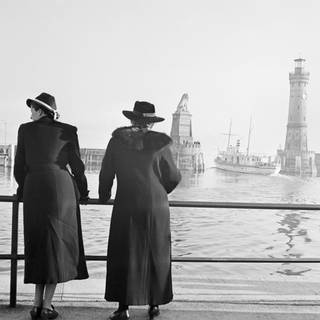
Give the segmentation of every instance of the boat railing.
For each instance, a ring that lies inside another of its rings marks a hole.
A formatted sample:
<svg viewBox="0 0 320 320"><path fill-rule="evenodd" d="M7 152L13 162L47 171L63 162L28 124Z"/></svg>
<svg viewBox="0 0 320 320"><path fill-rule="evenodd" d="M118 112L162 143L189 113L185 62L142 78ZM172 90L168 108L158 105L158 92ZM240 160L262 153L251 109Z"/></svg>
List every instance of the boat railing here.
<svg viewBox="0 0 320 320"><path fill-rule="evenodd" d="M298 204L276 203L257 203L235 202L215 202L193 201L169 201L170 207L191 208L212 208L235 209L258 209L260 214L264 210L313 210L320 211L320 205L316 204ZM17 266L18 260L24 260L24 255L18 254L18 231L19 209L19 201L15 195L12 196L0 195L0 202L12 202L12 214L11 237L11 253L0 253L0 260L10 260L10 307L16 307L17 283ZM225 263L320 263L320 258L257 258L235 257L173 257L171 262L176 262ZM107 261L107 255L86 255L86 259L89 261ZM87 205L113 205L114 201L110 199L106 204L102 204L96 199L90 199Z"/></svg>

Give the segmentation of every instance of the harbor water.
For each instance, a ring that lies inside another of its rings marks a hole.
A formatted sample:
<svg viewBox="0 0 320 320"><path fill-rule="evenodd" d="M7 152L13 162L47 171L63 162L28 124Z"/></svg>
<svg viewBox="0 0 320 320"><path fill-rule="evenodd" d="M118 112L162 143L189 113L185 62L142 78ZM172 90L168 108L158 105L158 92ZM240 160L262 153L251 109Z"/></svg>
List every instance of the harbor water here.
<svg viewBox="0 0 320 320"><path fill-rule="evenodd" d="M278 258L320 258L320 211L263 210L227 209L171 208L172 254L176 257L233 257ZM184 174L182 181L176 190L168 196L170 200L280 203L297 203L320 204L320 178L304 178L279 175L264 176L226 172L212 167L200 174ZM173 263L174 280L201 278L209 281L213 279L260 281L283 281L320 282L320 266L313 264L280 263L276 264L214 263L192 263ZM83 232L86 255L106 255L110 219L112 207L108 206L81 205ZM10 253L11 229L11 203L0 203L0 253ZM93 292L97 282L104 283L106 269L105 262L88 262L90 280L78 288L84 295L89 292ZM12 195L16 188L11 169L0 167L0 195ZM98 172L89 172L87 175L91 198L97 198L98 182ZM10 261L0 261L0 278L9 282ZM23 253L22 203L20 204L19 217L19 253ZM19 282L23 283L23 261L18 262ZM25 289L22 285L19 294Z"/></svg>

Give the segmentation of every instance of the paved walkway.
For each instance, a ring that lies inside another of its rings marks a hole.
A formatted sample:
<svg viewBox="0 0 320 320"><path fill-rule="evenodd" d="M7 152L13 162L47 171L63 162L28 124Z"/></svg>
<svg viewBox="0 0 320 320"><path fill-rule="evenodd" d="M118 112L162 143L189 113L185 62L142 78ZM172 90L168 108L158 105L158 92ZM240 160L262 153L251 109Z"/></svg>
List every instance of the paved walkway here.
<svg viewBox="0 0 320 320"><path fill-rule="evenodd" d="M320 320L320 283L317 278L313 279L294 277L278 277L270 281L270 277L265 279L255 279L232 277L226 278L200 275L191 272L189 277L174 276L174 302L161 307L161 314L157 320L210 320ZM105 280L102 276L101 279L91 279L80 281L72 281L58 286L54 300L54 304L60 315L58 319L97 320L106 320L115 309L117 304L106 303L103 299ZM0 320L23 320L30 319L29 314L34 289L33 285L25 285L20 277L18 283L18 307L13 309L8 308L9 277L0 277ZM130 312L131 320L147 320L147 307L131 307Z"/></svg>
<svg viewBox="0 0 320 320"><path fill-rule="evenodd" d="M320 306L309 304L302 305L286 304L266 304L220 303L208 302L204 303L194 302L173 302L161 308L161 315L156 319L161 320L222 320L320 320ZM60 303L56 303L56 309L60 314L59 319L71 320L75 319L80 320L106 320L108 316L114 309L106 306L106 303L77 303L69 303L68 305ZM8 308L4 303L0 307L0 320L23 320L30 319L29 315L30 305L19 305L15 308ZM135 307L130 309L130 319L135 320L148 320L146 308L141 307Z"/></svg>
<svg viewBox="0 0 320 320"><path fill-rule="evenodd" d="M285 303L290 302L298 303L313 302L317 303L320 302L320 282L313 282L297 278L289 280L279 278L273 281L268 281L245 279L236 279L210 278L193 275L187 277L175 277L173 287L175 301L181 301L204 302L202 301L227 303L240 302L252 303L271 302L281 302ZM72 281L58 285L54 300L59 302L68 301L103 301L103 297L105 288L105 278L101 279L91 279L79 281ZM22 279L19 278L17 292L18 292L18 302L27 303L32 300L34 292L34 286L24 284ZM8 300L9 286L9 276L7 277L0 277L0 301L4 301Z"/></svg>

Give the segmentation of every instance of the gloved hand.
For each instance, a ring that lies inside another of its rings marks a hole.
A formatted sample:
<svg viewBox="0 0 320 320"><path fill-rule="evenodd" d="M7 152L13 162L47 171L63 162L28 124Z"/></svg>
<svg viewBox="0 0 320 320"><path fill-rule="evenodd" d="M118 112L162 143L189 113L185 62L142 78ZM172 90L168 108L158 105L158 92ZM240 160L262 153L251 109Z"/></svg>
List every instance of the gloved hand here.
<svg viewBox="0 0 320 320"><path fill-rule="evenodd" d="M87 192L80 196L79 201L80 204L84 204L85 206L87 204L89 199L90 199L88 195L89 193L89 191L87 191Z"/></svg>
<svg viewBox="0 0 320 320"><path fill-rule="evenodd" d="M16 195L17 200L22 202L23 200L23 188L19 186L17 189L16 193L15 197Z"/></svg>
<svg viewBox="0 0 320 320"><path fill-rule="evenodd" d="M99 195L99 203L104 204L106 204L111 197L111 193L106 194L108 195L100 194Z"/></svg>
<svg viewBox="0 0 320 320"><path fill-rule="evenodd" d="M85 205L87 204L89 199L91 199L87 196L85 197L80 197L79 202L80 204Z"/></svg>

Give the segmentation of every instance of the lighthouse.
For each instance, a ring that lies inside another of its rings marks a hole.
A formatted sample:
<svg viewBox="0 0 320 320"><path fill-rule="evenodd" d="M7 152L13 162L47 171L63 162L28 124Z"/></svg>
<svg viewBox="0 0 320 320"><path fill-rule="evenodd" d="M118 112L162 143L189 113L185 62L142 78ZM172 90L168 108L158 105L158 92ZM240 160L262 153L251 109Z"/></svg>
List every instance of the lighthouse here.
<svg viewBox="0 0 320 320"><path fill-rule="evenodd" d="M290 175L315 175L316 171L314 161L314 153L308 150L307 131L307 88L310 73L305 70L305 59L299 58L294 60L295 64L294 72L289 73L290 90L288 118L287 123L287 129L284 150L282 154L281 169L280 173Z"/></svg>

